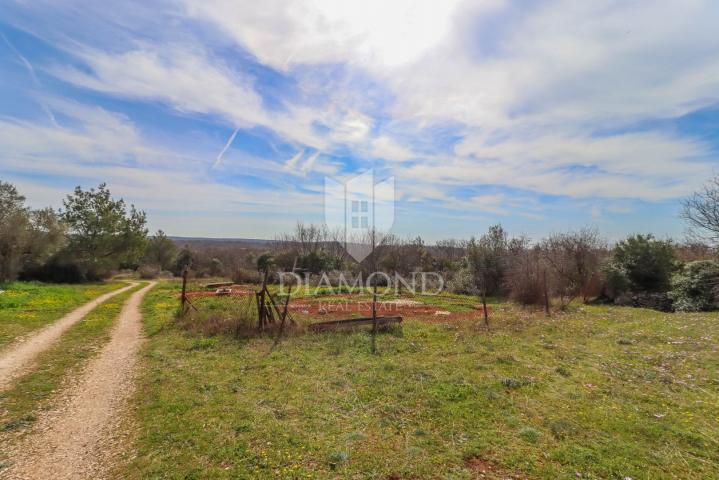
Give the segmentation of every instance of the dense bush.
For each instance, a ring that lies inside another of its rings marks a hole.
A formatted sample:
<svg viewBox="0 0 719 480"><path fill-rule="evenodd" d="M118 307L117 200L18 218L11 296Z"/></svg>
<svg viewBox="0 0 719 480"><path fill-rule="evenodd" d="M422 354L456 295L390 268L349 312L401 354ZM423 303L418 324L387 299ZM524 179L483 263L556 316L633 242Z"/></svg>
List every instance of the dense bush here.
<svg viewBox="0 0 719 480"><path fill-rule="evenodd" d="M12 280L20 275L24 278L28 277L30 272L38 270L65 245L65 227L60 221L56 213L50 208L33 210L25 206L25 197L19 194L13 185L0 181L0 282Z"/></svg>
<svg viewBox="0 0 719 480"><path fill-rule="evenodd" d="M637 292L667 292L670 287L672 273L675 268L675 262L674 247L671 241L656 240L652 235L634 235L618 243L613 250L610 263L604 270L615 291L619 292L626 290Z"/></svg>
<svg viewBox="0 0 719 480"><path fill-rule="evenodd" d="M475 290L484 295L494 295L500 293L507 270L509 241L506 231L499 224L489 227L489 231L478 239L471 238L466 247L467 264L474 278Z"/></svg>
<svg viewBox="0 0 719 480"><path fill-rule="evenodd" d="M149 265L157 265L163 270L168 270L172 269L175 263L177 255L177 248L174 242L166 236L166 235L161 229L156 234L148 239L143 258L143 263Z"/></svg>
<svg viewBox="0 0 719 480"><path fill-rule="evenodd" d="M613 300L630 289L630 284L626 273L621 266L610 260L602 266L601 272L604 280L604 284L602 290L602 294L605 299Z"/></svg>
<svg viewBox="0 0 719 480"><path fill-rule="evenodd" d="M638 308L647 308L665 312L673 311L673 304L672 300L667 293L661 292L639 292L637 293L625 293L618 296L614 301L615 305L635 307Z"/></svg>
<svg viewBox="0 0 719 480"><path fill-rule="evenodd" d="M236 269L232 277L232 281L239 284L250 283L260 283L262 280L262 275L258 271L240 267Z"/></svg>
<svg viewBox="0 0 719 480"><path fill-rule="evenodd" d="M43 264L24 270L20 276L20 280L35 280L52 283L80 283L87 280L77 263L67 258L63 255L56 255Z"/></svg>
<svg viewBox="0 0 719 480"><path fill-rule="evenodd" d="M511 240L509 245L508 262L508 269L504 280L511 299L524 305L544 305L545 281L547 268L543 261L540 249L536 247L529 247L527 238L520 238Z"/></svg>
<svg viewBox="0 0 719 480"><path fill-rule="evenodd" d="M475 280L471 270L465 266L454 273L451 278L447 283L446 287L449 292L459 294L477 294L477 289L475 285Z"/></svg>
<svg viewBox="0 0 719 480"><path fill-rule="evenodd" d="M675 310L680 311L703 311L715 309L719 306L719 263L712 261L705 260L691 262L685 265L682 270L672 277L672 288L669 294L673 301Z"/></svg>
<svg viewBox="0 0 719 480"><path fill-rule="evenodd" d="M585 302L597 294L598 279L601 261L606 251L606 247L598 232L593 229L585 228L577 231L562 233L554 233L540 243L542 257L550 275L549 281L551 294L560 300L562 306L568 305L574 298L579 297Z"/></svg>
<svg viewBox="0 0 719 480"><path fill-rule="evenodd" d="M157 278L161 271L160 267L156 265L141 265L137 270L138 274L141 279L153 279Z"/></svg>

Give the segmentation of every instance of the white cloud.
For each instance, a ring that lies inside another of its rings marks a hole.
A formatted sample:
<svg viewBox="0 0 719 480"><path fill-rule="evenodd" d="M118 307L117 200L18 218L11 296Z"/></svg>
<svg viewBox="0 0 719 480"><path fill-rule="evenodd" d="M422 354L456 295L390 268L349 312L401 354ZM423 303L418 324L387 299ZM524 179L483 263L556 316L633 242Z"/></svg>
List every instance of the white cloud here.
<svg viewBox="0 0 719 480"><path fill-rule="evenodd" d="M40 160L48 158L67 157L83 163L98 163L111 161L123 163L131 157L140 157L160 161L168 154L163 149L146 145L135 127L125 116L99 108L52 98L48 98L43 101L59 114L63 115L70 126L45 125L34 122L6 119L0 120L0 140L5 158L4 167L14 166L32 169ZM65 173L69 172L61 163L56 167Z"/></svg>
<svg viewBox="0 0 719 480"><path fill-rule="evenodd" d="M301 172L306 173L312 170L315 163L320 154L320 152L318 151L308 157L305 162L301 165L300 170Z"/></svg>
<svg viewBox="0 0 719 480"><path fill-rule="evenodd" d="M295 168L300 159L304 156L305 152L306 151L302 150L294 155L288 160L285 163L285 167L291 170Z"/></svg>
<svg viewBox="0 0 719 480"><path fill-rule="evenodd" d="M546 193L552 193L551 189L560 188L562 192L574 196L630 196L644 190L655 190L650 195L654 198L670 198L691 188L704 178L710 166L711 150L707 144L696 140L649 132L645 133L632 133L603 137L549 135L532 139L518 139L490 145L481 139L477 140L469 137L456 148L461 156L475 156L474 163L489 176L504 173L505 179L497 178L492 181L502 184L519 185ZM538 182L527 181L527 175L536 176L536 180L547 181L551 178L563 177L567 180L580 181L583 186L592 188L584 192L572 187L571 183L557 185L553 181L544 187ZM628 180L636 184L634 189L621 191ZM612 179L616 186L603 182L602 179Z"/></svg>
<svg viewBox="0 0 719 480"><path fill-rule="evenodd" d="M372 140L370 154L376 157L391 161L402 162L417 156L409 149L401 145L389 136L382 135Z"/></svg>
<svg viewBox="0 0 719 480"><path fill-rule="evenodd" d="M254 86L255 79L242 72L230 68L220 59L201 51L182 46L141 45L120 55L89 49L82 50L78 55L88 65L90 72L63 66L50 68L50 72L62 80L78 86L126 98L160 101L185 114L195 113L217 115L234 127L264 126L274 131L288 142L326 151L336 145L364 143L369 135L373 120L358 110L334 103L313 107L297 104L285 104L284 109L277 111L267 110ZM326 136L316 132L315 124L326 126L329 130Z"/></svg>
<svg viewBox="0 0 719 480"><path fill-rule="evenodd" d="M440 49L430 52L419 61L395 71L387 72L386 79L399 96L394 115L459 121L488 129L532 126L542 128L574 122L586 127L609 121L615 126L649 117L678 115L718 100L719 70L719 39L713 33L719 14L711 2L575 2L559 0L529 6L526 15L508 7L484 10L458 23ZM492 35L482 35L489 26L494 26Z"/></svg>
<svg viewBox="0 0 719 480"><path fill-rule="evenodd" d="M88 188L106 181L113 193L148 211L173 212L190 223L193 216L208 212L238 214L238 226L246 213L286 213L288 202L305 214L320 211L321 205L320 196L309 193L302 193L290 188L281 189L264 186L238 186L226 184L213 175L204 158L158 146L146 139L133 123L125 116L99 108L47 97L46 102L63 117L63 126L48 125L0 118L0 145L3 151L2 170L3 179L12 181L31 199L34 206L59 206L62 199L76 184ZM256 163L255 169L282 167ZM286 218L288 229L295 220ZM247 174L254 169L243 168L242 173Z"/></svg>
<svg viewBox="0 0 719 480"><path fill-rule="evenodd" d="M110 95L167 104L180 113L215 116L232 128L262 125L274 132L299 152L284 164L252 165L273 172L291 172L297 179L309 172L336 172L331 153L339 151L358 160L382 158L403 187L405 199L438 201L453 207L452 188L491 185L551 195L659 200L682 196L697 187L716 165L716 157L705 143L666 130L620 133L637 122L671 118L719 102L719 38L715 31L719 13L710 0L636 2L556 0L517 5L507 1L389 1L339 2L335 0L254 2L229 0L185 1L171 8L158 3L162 18L175 19L157 34L136 16L123 18L123 8L113 9L107 24L118 28L110 37L136 38L140 31L145 43L123 42L121 49L79 47L72 41L60 46L84 63L83 67L53 66L49 71L66 82ZM96 110L97 121L85 121L80 128L54 128L4 120L0 142L24 161L51 157L54 151L70 152L81 160L136 157L153 165L173 155L146 143L126 118ZM242 70L217 52L227 52L228 39L291 80L300 94L272 99L281 107L269 110L258 91L261 75ZM463 138L452 151L420 156L411 146L420 143L393 135L392 126L401 124L411 131L451 123ZM474 206L498 210L506 200L492 194L473 197ZM227 149L223 170L236 168L237 153ZM57 107L72 118L71 105Z"/></svg>
<svg viewBox="0 0 719 480"><path fill-rule="evenodd" d="M285 71L295 64L343 63L370 73L395 95L390 109L393 119L424 126L439 122L462 122L466 137L456 150L457 157L442 159L421 157L423 163L397 175L435 177L456 185L479 182L527 189L542 193L576 196L635 197L654 200L686 195L711 169L712 160L704 144L661 132L595 137L596 130L617 129L643 120L676 116L719 101L719 37L714 33L719 14L710 1L669 2L617 2L610 0L586 3L560 0L519 7L505 1L416 4L404 2L266 2L260 9L229 0L186 3L188 16L207 20L267 64ZM358 151L394 162L419 157L385 132L367 140L367 121L349 121L333 126L335 142L353 144Z"/></svg>
<svg viewBox="0 0 719 480"><path fill-rule="evenodd" d="M254 54L264 63L284 71L293 64L308 64L342 62L350 61L365 66L379 68L392 67L415 61L443 40L451 26L451 20L458 2L454 0L439 2L432 0L366 0L359 2L339 2L334 0L294 1L272 0L261 2L226 0L210 0L202 2L185 1L188 15L208 20Z"/></svg>
<svg viewBox="0 0 719 480"><path fill-rule="evenodd" d="M203 52L191 51L186 48L166 46L162 48L144 46L120 54L91 50L83 51L80 56L90 68L91 73L68 67L56 67L51 71L61 79L79 86L103 92L131 98L163 100L183 112L217 114L222 115L236 125L243 126L269 123L262 107L261 97L254 91L252 78L239 72L232 71L220 60L216 58L210 61Z"/></svg>

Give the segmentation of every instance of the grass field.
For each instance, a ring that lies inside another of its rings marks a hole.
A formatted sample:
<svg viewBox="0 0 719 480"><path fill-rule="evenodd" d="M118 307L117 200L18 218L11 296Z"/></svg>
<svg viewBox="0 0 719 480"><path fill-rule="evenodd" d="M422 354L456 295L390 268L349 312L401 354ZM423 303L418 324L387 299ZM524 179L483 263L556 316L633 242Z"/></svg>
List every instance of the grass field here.
<svg viewBox="0 0 719 480"><path fill-rule="evenodd" d="M550 318L506 304L493 304L492 331L486 332L472 317L456 321L406 319L401 328L378 336L378 354L371 354L369 335L363 331L292 335L273 348L269 337L239 341L223 336L205 337L180 329L175 321L177 284L162 284L147 295L143 308L149 340L144 351L145 369L135 401L137 438L133 453L117 472L121 478L366 478L389 479L438 478L456 479L483 478L620 479L719 478L719 317L716 313L675 315L631 308L583 306ZM460 309L476 300L457 296L434 299L442 307Z"/></svg>
<svg viewBox="0 0 719 480"><path fill-rule="evenodd" d="M117 289L126 284L118 282L72 285L14 282L0 285L0 341L0 349L17 338L46 325L101 294Z"/></svg>

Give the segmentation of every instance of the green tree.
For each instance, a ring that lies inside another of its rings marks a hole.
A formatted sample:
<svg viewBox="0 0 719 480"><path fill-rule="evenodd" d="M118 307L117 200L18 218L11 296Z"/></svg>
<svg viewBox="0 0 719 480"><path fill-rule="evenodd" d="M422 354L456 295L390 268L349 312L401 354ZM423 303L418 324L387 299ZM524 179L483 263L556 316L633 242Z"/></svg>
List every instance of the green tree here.
<svg viewBox="0 0 719 480"><path fill-rule="evenodd" d="M155 265L159 267L163 270L170 270L174 265L177 255L177 247L173 241L167 237L163 230L158 230L156 234L148 239L143 261L149 265Z"/></svg>
<svg viewBox="0 0 719 480"><path fill-rule="evenodd" d="M211 276L218 277L223 275L224 271L224 265L220 259L213 257L210 261L210 270L209 272Z"/></svg>
<svg viewBox="0 0 719 480"><path fill-rule="evenodd" d="M134 205L127 209L124 200L114 200L104 183L85 192L79 185L63 202L64 209L61 213L61 217L68 227L69 233L67 252L79 267L84 277L91 279L101 278L113 269L138 263L145 249L147 233L145 212L134 209Z"/></svg>
<svg viewBox="0 0 719 480"><path fill-rule="evenodd" d="M489 295L498 294L501 288L506 268L506 258L508 247L508 235L500 224L489 227L487 232L476 241L473 237L467 245L467 257L468 263L472 270L478 289L483 290Z"/></svg>
<svg viewBox="0 0 719 480"><path fill-rule="evenodd" d="M189 246L185 245L180 251L177 256L175 261L175 265L173 273L178 276L182 274L183 270L192 266L194 258L193 253Z"/></svg>
<svg viewBox="0 0 719 480"><path fill-rule="evenodd" d="M486 302L486 295L498 293L504 276L508 243L508 237L501 225L490 226L487 233L478 239L471 238L467 245L467 263L474 279L475 287L481 298L483 305L485 322L488 327L488 318Z"/></svg>
<svg viewBox="0 0 719 480"><path fill-rule="evenodd" d="M640 292L664 292L669 289L672 272L675 268L675 256L672 241L664 241L655 239L651 234L645 235L638 234L621 241L616 245L612 252L612 269L616 272L621 272L626 278L627 284L630 290Z"/></svg>
<svg viewBox="0 0 719 480"><path fill-rule="evenodd" d="M258 272L264 273L269 271L275 264L275 260L273 256L269 253L264 253L257 258L256 264Z"/></svg>
<svg viewBox="0 0 719 480"><path fill-rule="evenodd" d="M30 211L30 230L26 248L26 252L23 264L23 273L26 275L31 275L60 253L66 244L66 229L65 225L54 210L50 208Z"/></svg>
<svg viewBox="0 0 719 480"><path fill-rule="evenodd" d="M65 242L64 226L54 211L48 208L33 211L24 205L25 199L12 184L0 182L0 281L14 280L19 275L26 276L33 273L58 252Z"/></svg>
<svg viewBox="0 0 719 480"><path fill-rule="evenodd" d="M24 205L25 197L19 194L15 186L9 183L0 182L0 282L8 281L15 278L21 269L23 254L26 248L30 233L30 210Z"/></svg>

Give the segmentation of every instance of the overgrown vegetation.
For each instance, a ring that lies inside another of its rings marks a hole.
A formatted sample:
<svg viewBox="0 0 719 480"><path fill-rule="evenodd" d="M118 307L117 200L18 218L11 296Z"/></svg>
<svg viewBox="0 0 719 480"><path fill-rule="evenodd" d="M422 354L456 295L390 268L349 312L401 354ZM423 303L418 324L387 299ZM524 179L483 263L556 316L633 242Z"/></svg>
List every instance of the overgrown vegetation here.
<svg viewBox="0 0 719 480"><path fill-rule="evenodd" d="M293 268L309 283L340 286L340 275L367 277L378 270L392 281L425 272L437 272L441 277L443 286L454 292L507 297L526 305L565 308L577 299L587 302L596 300L671 310L675 299L683 298L676 308L714 308L711 300L688 304L686 289L686 282L672 281L691 261L716 261L713 245L693 240L684 243L657 239L650 234L631 235L611 246L593 228L554 233L536 241L523 237L513 237L500 225L490 226L486 232L468 240L446 239L429 245L420 237L403 238L386 232L372 232L375 248L362 262L355 262L345 251L343 233L312 224L298 223L292 232L280 235L272 241L188 241L180 246L160 230L153 236L147 237L145 213L119 199L114 199L105 185L85 191L78 187L65 201L61 211L27 209L24 205L24 199L11 184L0 183L0 204L2 211L0 238L0 279L35 278L51 281L78 281L103 278L121 269L132 269L142 278L178 275L189 268L192 276L228 278L240 283L256 283L262 281L263 259L272 257L274 274L270 278L271 282L278 280L277 272L286 272ZM713 242L717 227L713 213L719 196L716 192L719 181L715 179L699 192L684 202L684 215L698 238L703 231L703 240ZM700 294L707 298L713 291Z"/></svg>
<svg viewBox="0 0 719 480"><path fill-rule="evenodd" d="M24 205L25 197L19 194L13 185L0 181L0 283L16 279L20 272L31 271L42 265L62 248L64 239L64 229L53 209L32 210Z"/></svg>
<svg viewBox="0 0 719 480"><path fill-rule="evenodd" d="M713 310L719 307L719 266L716 262L704 260L687 263L672 279L672 287L670 294L676 310L685 312Z"/></svg>
<svg viewBox="0 0 719 480"><path fill-rule="evenodd" d="M719 326L713 314L665 314L648 310L598 306L569 307L568 312L550 317L489 299L495 315L491 332L477 328L477 318L449 322L406 319L401 330L379 336L376 355L372 354L367 331L288 336L279 348L272 348L272 338L258 337L239 342L227 336L201 335L178 327L175 318L177 285L164 284L149 293L142 307L149 339L144 356L146 365L135 400L137 437L133 451L115 473L122 478L476 478L488 464L499 477L563 479L588 478L715 478L719 473L719 438L716 371L719 367L715 344ZM474 301L473 297L454 295L450 298L420 298L425 302Z"/></svg>
<svg viewBox="0 0 719 480"><path fill-rule="evenodd" d="M243 338L255 335L257 331L257 309L254 296L246 296L244 297L213 297L206 299L201 298L193 300L193 304L197 307L197 310L191 309L188 314L178 319L178 324L189 331L205 335L226 335L238 338Z"/></svg>
<svg viewBox="0 0 719 480"><path fill-rule="evenodd" d="M104 183L97 188L84 191L79 187L63 201L64 208L57 212L50 209L32 210L24 205L25 200L11 184L0 182L0 282L7 282L18 278L57 282L76 282L97 280L109 277L112 272L122 268L136 268L144 252L147 232L145 214L131 205L128 211L123 200L114 200Z"/></svg>

